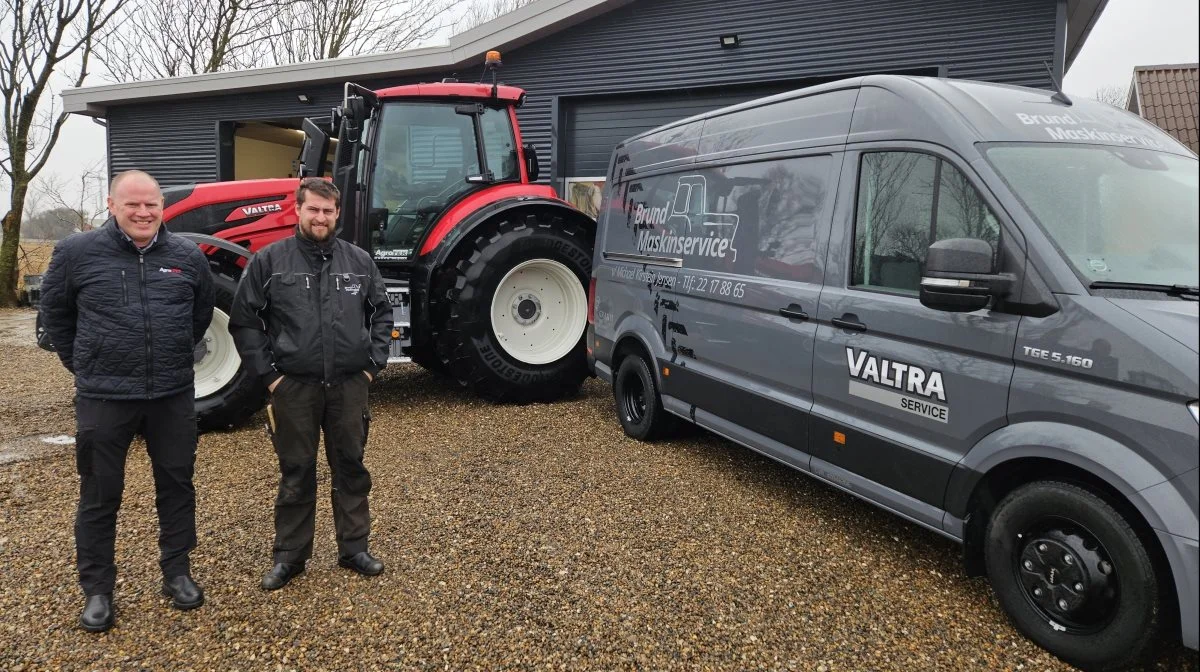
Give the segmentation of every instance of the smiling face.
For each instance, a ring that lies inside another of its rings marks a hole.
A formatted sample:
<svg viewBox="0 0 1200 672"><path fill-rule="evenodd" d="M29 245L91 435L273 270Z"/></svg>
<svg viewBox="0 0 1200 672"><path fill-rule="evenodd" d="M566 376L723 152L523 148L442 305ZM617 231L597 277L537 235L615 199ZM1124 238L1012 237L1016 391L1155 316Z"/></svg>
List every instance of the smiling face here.
<svg viewBox="0 0 1200 672"><path fill-rule="evenodd" d="M297 202L296 207L299 220L299 224L302 235L315 242L323 242L334 236L339 212L338 204L335 200L306 190L303 202Z"/></svg>
<svg viewBox="0 0 1200 672"><path fill-rule="evenodd" d="M158 185L152 178L144 174L137 173L122 176L116 180L107 201L108 208L121 230L140 247L147 245L156 235L162 223L163 207L163 197Z"/></svg>

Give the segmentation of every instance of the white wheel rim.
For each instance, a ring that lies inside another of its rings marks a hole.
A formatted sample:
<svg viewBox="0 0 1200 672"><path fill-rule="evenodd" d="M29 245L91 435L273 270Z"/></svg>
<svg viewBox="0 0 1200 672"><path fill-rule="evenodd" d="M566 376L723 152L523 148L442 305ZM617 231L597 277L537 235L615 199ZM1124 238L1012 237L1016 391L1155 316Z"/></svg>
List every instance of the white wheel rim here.
<svg viewBox="0 0 1200 672"><path fill-rule="evenodd" d="M220 309L214 309L212 320L204 336L207 353L201 360L194 365L195 388L195 398L202 398L217 393L231 382L242 365L229 329L229 316Z"/></svg>
<svg viewBox="0 0 1200 672"><path fill-rule="evenodd" d="M498 285L491 304L491 325L497 340L506 353L525 364L540 365L556 361L569 353L578 342L586 325L586 297L583 287L573 272L561 263L547 259L534 259L517 265L507 273Z"/></svg>

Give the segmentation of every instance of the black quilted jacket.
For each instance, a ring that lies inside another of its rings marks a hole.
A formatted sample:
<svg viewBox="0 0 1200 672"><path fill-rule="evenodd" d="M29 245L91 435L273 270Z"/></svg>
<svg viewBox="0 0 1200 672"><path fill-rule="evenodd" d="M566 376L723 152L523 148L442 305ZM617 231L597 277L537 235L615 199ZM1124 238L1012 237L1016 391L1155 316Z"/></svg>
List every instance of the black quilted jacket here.
<svg viewBox="0 0 1200 672"><path fill-rule="evenodd" d="M204 255L194 243L160 228L156 241L140 253L111 218L100 228L68 237L57 244L43 281L40 309L48 337L65 367L74 374L79 396L108 399L152 399L179 393L193 386L194 347L201 341L212 317L214 296L212 277Z"/></svg>
<svg viewBox="0 0 1200 672"><path fill-rule="evenodd" d="M310 383L336 384L365 370L374 376L387 365L393 325L392 307L388 301L385 282L368 252L336 237L321 246L297 234L264 247L251 259L239 283L230 316L230 329L244 364L267 386L282 375Z"/></svg>

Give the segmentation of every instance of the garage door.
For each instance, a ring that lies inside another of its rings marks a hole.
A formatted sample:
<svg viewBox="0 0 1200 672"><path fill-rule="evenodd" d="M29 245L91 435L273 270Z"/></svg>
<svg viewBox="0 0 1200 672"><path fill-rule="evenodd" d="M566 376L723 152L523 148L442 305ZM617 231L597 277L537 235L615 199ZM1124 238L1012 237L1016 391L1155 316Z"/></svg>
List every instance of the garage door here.
<svg viewBox="0 0 1200 672"><path fill-rule="evenodd" d="M674 121L722 107L798 88L796 84L781 83L773 85L725 89L720 91L652 93L623 97L588 98L565 101L563 171L564 177L605 177L613 149L620 142L639 133Z"/></svg>

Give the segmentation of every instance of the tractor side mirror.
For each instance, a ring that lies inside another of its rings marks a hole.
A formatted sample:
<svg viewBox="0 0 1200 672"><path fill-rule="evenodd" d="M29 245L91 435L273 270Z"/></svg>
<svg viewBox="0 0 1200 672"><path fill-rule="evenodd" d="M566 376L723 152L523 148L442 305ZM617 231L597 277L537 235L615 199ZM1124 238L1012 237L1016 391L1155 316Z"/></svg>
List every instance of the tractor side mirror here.
<svg viewBox="0 0 1200 672"><path fill-rule="evenodd" d="M320 177L324 175L325 162L328 152L330 140L328 135L317 126L312 120L305 118L302 123L302 128L305 135L305 139L301 152L301 160L299 174L300 178L309 177Z"/></svg>
<svg viewBox="0 0 1200 672"><path fill-rule="evenodd" d="M539 168L539 162L537 153L533 145L527 143L522 146L529 182L536 182L540 175Z"/></svg>

